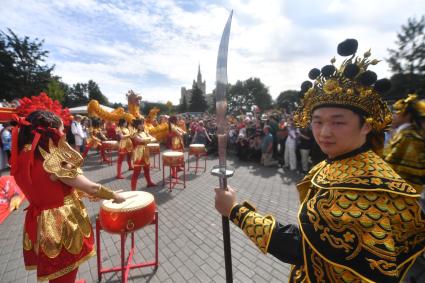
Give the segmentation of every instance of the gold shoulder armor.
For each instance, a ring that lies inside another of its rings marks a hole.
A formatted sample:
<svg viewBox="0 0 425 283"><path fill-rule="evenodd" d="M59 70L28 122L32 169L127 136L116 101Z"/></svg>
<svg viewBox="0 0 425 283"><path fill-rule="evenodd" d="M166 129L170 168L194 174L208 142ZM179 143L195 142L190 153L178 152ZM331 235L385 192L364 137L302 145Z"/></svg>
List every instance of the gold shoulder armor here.
<svg viewBox="0 0 425 283"><path fill-rule="evenodd" d="M55 175L61 178L74 178L83 173L80 168L83 163L83 159L81 155L75 150L65 141L65 137L62 137L59 141L56 147L51 139L49 141L49 152L47 152L40 147L39 148L40 152L44 159L43 167L47 172Z"/></svg>

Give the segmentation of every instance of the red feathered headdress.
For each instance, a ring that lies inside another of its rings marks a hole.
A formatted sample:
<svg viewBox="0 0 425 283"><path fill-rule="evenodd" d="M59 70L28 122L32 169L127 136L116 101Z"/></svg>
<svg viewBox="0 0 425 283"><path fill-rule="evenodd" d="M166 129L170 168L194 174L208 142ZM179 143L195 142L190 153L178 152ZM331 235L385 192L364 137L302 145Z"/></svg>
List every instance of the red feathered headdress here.
<svg viewBox="0 0 425 283"><path fill-rule="evenodd" d="M19 100L20 104L16 109L19 116L26 117L31 113L37 110L42 110L49 111L55 114L61 118L65 126L71 125L72 117L68 108L63 108L59 101L55 100L54 102L45 92L41 92L39 96L32 96L31 98L25 97Z"/></svg>
<svg viewBox="0 0 425 283"><path fill-rule="evenodd" d="M57 100L53 101L45 92L41 92L39 96L32 96L31 98L25 97L19 100L20 104L16 109L17 115L12 115L12 119L19 123L12 131L12 151L10 163L11 165L11 175L15 174L18 168L17 164L18 146L18 129L22 126L28 126L30 124L25 118L34 111L40 110L49 111L55 114L61 118L65 126L70 124L72 117L68 109L62 109L62 105ZM34 152L43 133L47 131L55 131L59 135L61 134L55 129L48 128L48 129L37 128L33 130L34 138L32 144L29 163L33 163L34 157ZM30 177L30 172L27 172L29 179Z"/></svg>

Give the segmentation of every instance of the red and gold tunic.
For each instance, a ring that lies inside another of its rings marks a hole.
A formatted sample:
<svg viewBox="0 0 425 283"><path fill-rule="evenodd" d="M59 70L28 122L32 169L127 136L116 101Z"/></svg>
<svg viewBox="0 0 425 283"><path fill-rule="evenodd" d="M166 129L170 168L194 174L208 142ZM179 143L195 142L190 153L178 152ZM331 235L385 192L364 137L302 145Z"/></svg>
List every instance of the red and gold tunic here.
<svg viewBox="0 0 425 283"><path fill-rule="evenodd" d="M99 146L101 146L101 139L99 139L99 136L103 135L100 129L98 128L92 128L92 127L88 129L89 135L87 139L87 146L91 148L95 149Z"/></svg>
<svg viewBox="0 0 425 283"><path fill-rule="evenodd" d="M116 130L117 135L119 135L122 137L119 142L119 153L122 154L131 153L133 149L133 145L131 139L131 133L129 129L124 127L118 127Z"/></svg>
<svg viewBox="0 0 425 283"><path fill-rule="evenodd" d="M183 137L184 133L180 128L175 125L171 124L171 129L169 129L168 137L169 143L168 141L168 146L171 150L178 151L184 151L184 146Z"/></svg>
<svg viewBox="0 0 425 283"><path fill-rule="evenodd" d="M143 131L141 131L134 134L132 140L133 144L135 148L133 151L133 162L134 166L143 166L148 165L150 164L149 157L150 159L149 149L146 145L151 142L155 141L155 138L154 138L147 133Z"/></svg>
<svg viewBox="0 0 425 283"><path fill-rule="evenodd" d="M56 148L51 141L48 154L45 150L42 154L44 159L36 158L31 163L31 145L27 144L17 157L17 165L19 169L14 172L14 178L26 196L29 202L26 215L24 229L23 250L26 269L37 269L38 280L43 281L58 278L72 271L95 254L93 233L87 212L83 204L79 199L76 190L58 180L54 181L50 178L52 174L58 177L67 177L72 178L82 173L79 167L72 166L82 162L82 157L68 145L62 138ZM66 163L68 168L60 168Z"/></svg>

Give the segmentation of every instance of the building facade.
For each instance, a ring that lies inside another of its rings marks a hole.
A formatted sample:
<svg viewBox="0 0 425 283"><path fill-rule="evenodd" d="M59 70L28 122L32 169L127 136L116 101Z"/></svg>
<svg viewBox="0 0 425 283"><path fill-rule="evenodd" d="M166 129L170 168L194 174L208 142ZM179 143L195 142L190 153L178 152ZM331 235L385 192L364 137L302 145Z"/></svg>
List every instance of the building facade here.
<svg viewBox="0 0 425 283"><path fill-rule="evenodd" d="M198 65L198 72L196 82L194 79L193 84L195 84L199 87L198 88L202 90L203 95L206 95L206 82L202 80L202 76L200 68L200 65ZM186 87L181 87L181 93L180 104L184 103L183 102L183 97L187 98L186 99L186 103L187 105L190 103L192 95L192 89L186 89Z"/></svg>

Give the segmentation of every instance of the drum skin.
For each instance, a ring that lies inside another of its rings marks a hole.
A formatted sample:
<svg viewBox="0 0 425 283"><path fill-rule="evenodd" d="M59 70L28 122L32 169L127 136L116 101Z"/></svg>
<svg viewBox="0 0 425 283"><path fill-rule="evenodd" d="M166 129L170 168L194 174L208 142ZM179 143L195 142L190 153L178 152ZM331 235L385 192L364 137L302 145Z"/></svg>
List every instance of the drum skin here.
<svg viewBox="0 0 425 283"><path fill-rule="evenodd" d="M189 146L189 153L192 154L202 154L206 152L205 147L205 145L201 144L193 144Z"/></svg>
<svg viewBox="0 0 425 283"><path fill-rule="evenodd" d="M123 207L121 211L115 210L113 211L107 208L103 205L101 206L99 214L99 219L103 229L109 233L118 234L122 232L132 232L142 228L147 225L151 223L154 219L155 215L156 207L155 201L153 201L142 207L130 208ZM136 193L134 192L124 192L127 193Z"/></svg>

